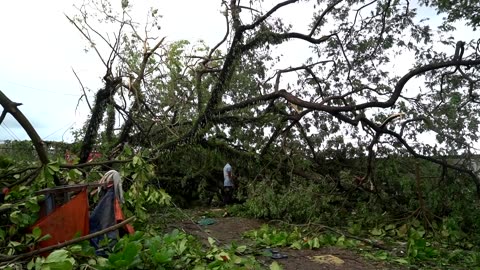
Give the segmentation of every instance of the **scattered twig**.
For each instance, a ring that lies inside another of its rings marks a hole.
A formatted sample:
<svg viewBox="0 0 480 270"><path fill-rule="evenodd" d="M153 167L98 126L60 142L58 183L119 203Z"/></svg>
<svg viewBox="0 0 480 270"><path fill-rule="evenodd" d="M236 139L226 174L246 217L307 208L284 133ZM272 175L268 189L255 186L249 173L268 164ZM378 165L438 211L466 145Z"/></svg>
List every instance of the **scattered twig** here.
<svg viewBox="0 0 480 270"><path fill-rule="evenodd" d="M211 238L215 240L217 244L218 243L221 244L221 241L220 241L212 235L205 231L198 223L194 221L192 217L186 214L182 209L178 207L175 203L171 202L174 207L189 220L193 224L198 227L200 231L206 235L206 236Z"/></svg>
<svg viewBox="0 0 480 270"><path fill-rule="evenodd" d="M374 241L355 236L345 232L337 230L331 227L321 224L314 223L300 224L291 224L287 222L280 220L272 220L268 222L276 222L285 224L289 226L303 227L307 227L314 226L321 230L324 229L328 230L337 234L340 235L363 242L376 248L382 249L385 250L390 250L390 248L374 242Z"/></svg>
<svg viewBox="0 0 480 270"><path fill-rule="evenodd" d="M90 111L92 111L92 108L88 99L88 97L86 93L85 89L82 82L81 81L74 69L72 67L72 70L80 85L82 89L83 93L84 94L79 98L81 99L83 95L85 97L85 99ZM78 103L77 106L78 108Z"/></svg>

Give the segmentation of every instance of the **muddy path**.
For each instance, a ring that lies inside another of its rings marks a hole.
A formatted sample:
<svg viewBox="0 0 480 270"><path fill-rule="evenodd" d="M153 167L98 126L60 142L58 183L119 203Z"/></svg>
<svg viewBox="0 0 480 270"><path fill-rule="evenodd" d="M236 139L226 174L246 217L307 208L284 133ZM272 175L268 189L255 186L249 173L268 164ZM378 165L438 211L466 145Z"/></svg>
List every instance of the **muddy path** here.
<svg viewBox="0 0 480 270"><path fill-rule="evenodd" d="M259 256L256 258L265 265L269 265L275 260L282 266L284 270L292 270L297 269L301 270L318 269L332 270L343 269L363 270L364 269L402 269L402 268L375 261L369 261L362 256L351 250L333 247L326 247L314 250L299 250L287 248L283 248L273 249L274 253L278 253L285 258L275 259L271 257ZM242 237L245 232L259 228L265 223L259 220L239 217L214 217L214 224L202 226L189 220L178 221L168 227L181 229L187 233L197 236L203 243L208 244L207 237L211 237L221 245L226 245L234 242L238 244L254 245L251 241Z"/></svg>

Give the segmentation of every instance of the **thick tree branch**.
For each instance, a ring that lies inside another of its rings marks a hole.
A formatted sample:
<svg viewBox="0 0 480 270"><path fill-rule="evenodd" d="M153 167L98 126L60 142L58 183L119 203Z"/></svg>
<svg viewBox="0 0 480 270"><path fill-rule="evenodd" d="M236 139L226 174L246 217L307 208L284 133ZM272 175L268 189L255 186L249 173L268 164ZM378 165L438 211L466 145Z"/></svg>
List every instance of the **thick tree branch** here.
<svg viewBox="0 0 480 270"><path fill-rule="evenodd" d="M313 36L318 27L322 22L325 16L337 5L343 1L344 0L337 0L329 5L322 13L317 19L308 36Z"/></svg>
<svg viewBox="0 0 480 270"><path fill-rule="evenodd" d="M14 117L23 128L31 139L39 158L42 165L45 165L49 163L49 160L46 151L44 147L44 143L34 128L22 112L17 107L22 104L13 102L0 90L0 104L3 106L4 110L2 113L2 116L8 112Z"/></svg>
<svg viewBox="0 0 480 270"><path fill-rule="evenodd" d="M254 29L262 23L275 12L279 9L283 7L299 1L300 0L286 0L288 1L281 2L276 5L272 8L265 14L263 15L250 25L246 25L242 26L239 30L242 31Z"/></svg>

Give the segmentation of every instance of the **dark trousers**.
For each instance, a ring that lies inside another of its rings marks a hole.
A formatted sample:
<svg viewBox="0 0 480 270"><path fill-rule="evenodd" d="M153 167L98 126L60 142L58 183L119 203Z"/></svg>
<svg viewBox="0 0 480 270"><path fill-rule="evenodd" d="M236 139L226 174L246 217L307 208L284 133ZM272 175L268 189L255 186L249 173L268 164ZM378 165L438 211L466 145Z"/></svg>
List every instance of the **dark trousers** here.
<svg viewBox="0 0 480 270"><path fill-rule="evenodd" d="M223 192L223 200L224 204L228 205L229 204L233 203L233 187L229 186L225 186Z"/></svg>

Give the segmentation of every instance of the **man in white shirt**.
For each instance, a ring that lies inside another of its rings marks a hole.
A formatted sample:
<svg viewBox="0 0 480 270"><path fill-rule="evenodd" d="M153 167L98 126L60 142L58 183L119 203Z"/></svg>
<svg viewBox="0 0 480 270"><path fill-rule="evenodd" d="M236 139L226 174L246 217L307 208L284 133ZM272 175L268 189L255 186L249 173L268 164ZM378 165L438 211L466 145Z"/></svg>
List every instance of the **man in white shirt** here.
<svg viewBox="0 0 480 270"><path fill-rule="evenodd" d="M231 204L233 200L233 191L235 186L234 183L231 164L227 163L224 167L223 169L224 181L224 194L223 199L225 204Z"/></svg>

